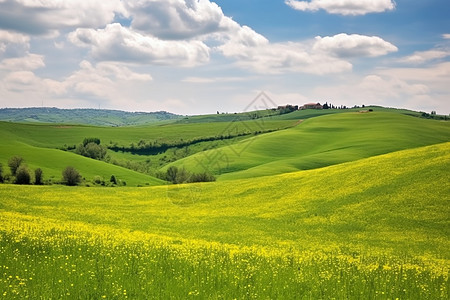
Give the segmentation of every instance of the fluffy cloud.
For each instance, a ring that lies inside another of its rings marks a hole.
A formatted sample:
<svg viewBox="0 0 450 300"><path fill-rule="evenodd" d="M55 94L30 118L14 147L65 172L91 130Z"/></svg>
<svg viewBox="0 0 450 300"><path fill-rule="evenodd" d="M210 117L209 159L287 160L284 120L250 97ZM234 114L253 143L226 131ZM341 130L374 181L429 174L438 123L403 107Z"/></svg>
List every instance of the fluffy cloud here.
<svg viewBox="0 0 450 300"><path fill-rule="evenodd" d="M22 55L29 50L30 44L29 45L30 40L29 36L0 29L0 55L9 56L18 56Z"/></svg>
<svg viewBox="0 0 450 300"><path fill-rule="evenodd" d="M110 0L106 1L96 0L71 0L67 1L63 0L4 0L0 2L0 28L7 29L32 35L46 35L55 36L62 28L92 27L96 28L101 27L113 21L117 14L128 15L120 0Z"/></svg>
<svg viewBox="0 0 450 300"><path fill-rule="evenodd" d="M314 45L313 50L329 52L339 57L347 58L345 57L373 57L385 55L389 53L398 51L398 48L390 43L376 36L366 36L355 34L350 35L343 33L333 36L322 37L318 36Z"/></svg>
<svg viewBox="0 0 450 300"><path fill-rule="evenodd" d="M316 11L322 9L326 11L331 14L352 15L364 15L368 13L377 13L395 9L395 2L388 0L372 0L368 1L354 0L318 0L306 1L286 0L285 3L294 9L302 11Z"/></svg>
<svg viewBox="0 0 450 300"><path fill-rule="evenodd" d="M274 73L299 72L317 74L324 74L344 72L352 69L352 65L347 59L358 57L371 57L384 55L398 50L395 46L378 37L368 37L370 36L340 34L328 37L316 37L315 42L294 43L296 42L276 43L272 43L249 28L242 27L237 33L233 35L228 42L217 48L227 57L236 58L238 66L261 73Z"/></svg>
<svg viewBox="0 0 450 300"><path fill-rule="evenodd" d="M439 50L435 49L437 50L418 51L411 55L404 58L400 60L400 62L416 64L420 64L424 63L438 59L441 59L450 56L450 50L447 49L443 50Z"/></svg>
<svg viewBox="0 0 450 300"><path fill-rule="evenodd" d="M90 48L94 58L105 61L123 61L155 64L185 66L191 66L201 64L209 61L209 49L202 41L169 41L161 40L155 37L146 36L136 32L117 23L106 25L106 28L97 30L80 28L70 34L69 39L72 43L78 46Z"/></svg>
<svg viewBox="0 0 450 300"><path fill-rule="evenodd" d="M27 54L25 57L13 58L4 59L4 60L0 62L0 69L2 69L12 71L26 70L29 71L44 67L45 67L44 58L42 55L32 54Z"/></svg>
<svg viewBox="0 0 450 300"><path fill-rule="evenodd" d="M224 15L220 7L215 3L205 0L168 0L164 1L158 0L141 0L137 1L127 1L126 6L133 19L131 25L133 29L153 35L163 39L189 39L200 36L227 30L230 23L230 19Z"/></svg>

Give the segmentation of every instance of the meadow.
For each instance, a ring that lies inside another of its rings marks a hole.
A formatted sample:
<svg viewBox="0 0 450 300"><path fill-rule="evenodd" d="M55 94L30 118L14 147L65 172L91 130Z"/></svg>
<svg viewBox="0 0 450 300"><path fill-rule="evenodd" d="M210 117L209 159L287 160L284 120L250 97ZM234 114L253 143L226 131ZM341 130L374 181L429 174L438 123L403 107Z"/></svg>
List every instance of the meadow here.
<svg viewBox="0 0 450 300"><path fill-rule="evenodd" d="M97 176L109 181L111 174L133 186L159 185L165 183L152 176L160 165L160 161L165 162L168 155L171 159L178 157L181 153L173 154L174 149L170 149L170 154L162 153L152 157L124 152L107 151L111 162L117 161L121 166L116 165L102 161L98 161L77 155L71 152L60 150L69 147L74 147L79 144L87 137L99 137L103 145L109 146L113 145L127 147L133 144L138 145L140 141L150 142L155 141L173 143L201 138L232 134L234 135L245 134L251 136L256 132L278 130L295 125L295 121L289 120L267 120L263 122L254 122L246 121L233 123L223 122L218 122L210 124L193 124L161 123L142 126L114 127L105 127L82 125L69 125L37 124L0 122L0 135L2 139L0 146L0 163L6 166L9 158L15 155L23 157L27 165L32 169L41 168L44 172L45 177L53 182L60 182L62 170L69 165L75 166L88 181ZM221 143L219 140L192 146L188 149L188 153L194 153ZM140 163L144 165L144 170L137 171L126 167ZM152 172L146 172L148 168L152 168ZM239 140L246 136L234 139Z"/></svg>
<svg viewBox="0 0 450 300"><path fill-rule="evenodd" d="M169 164L165 168L172 166L183 166L190 170L199 171L205 169L218 176L218 180L229 180L273 175L302 170L314 169L396 151L450 141L450 122L422 119L380 109L381 111L362 113L358 112L332 113L340 110L331 110L330 115L321 115L301 121L298 125L284 130L253 137L214 149L197 153ZM322 111L306 110L280 116L292 118L296 115L307 114L318 114Z"/></svg>
<svg viewBox="0 0 450 300"><path fill-rule="evenodd" d="M100 299L198 298L207 299L448 299L450 287L448 277L450 262L449 182L450 146L449 142L400 151L316 169L271 176L219 182L134 188L96 188L53 186L28 186L0 185L0 295L7 299L89 298Z"/></svg>

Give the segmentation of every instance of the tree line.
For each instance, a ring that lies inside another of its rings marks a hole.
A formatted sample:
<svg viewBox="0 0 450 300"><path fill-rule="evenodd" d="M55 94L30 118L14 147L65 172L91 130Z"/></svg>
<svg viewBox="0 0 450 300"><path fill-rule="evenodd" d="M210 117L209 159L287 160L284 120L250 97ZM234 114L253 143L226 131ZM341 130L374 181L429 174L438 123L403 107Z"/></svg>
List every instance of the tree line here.
<svg viewBox="0 0 450 300"><path fill-rule="evenodd" d="M22 185L40 185L49 184L50 181L45 182L43 170L40 168L35 169L33 174L32 170L24 163L24 159L19 156L13 156L8 161L8 166L11 174L6 174L2 164L0 162L0 183L10 183ZM60 183L69 186L76 186L82 183L84 179L77 169L72 166L67 166L61 173L62 177ZM126 185L126 181L119 180L113 175L111 175L109 182L105 181L101 176L94 177L92 183L98 185L107 186Z"/></svg>

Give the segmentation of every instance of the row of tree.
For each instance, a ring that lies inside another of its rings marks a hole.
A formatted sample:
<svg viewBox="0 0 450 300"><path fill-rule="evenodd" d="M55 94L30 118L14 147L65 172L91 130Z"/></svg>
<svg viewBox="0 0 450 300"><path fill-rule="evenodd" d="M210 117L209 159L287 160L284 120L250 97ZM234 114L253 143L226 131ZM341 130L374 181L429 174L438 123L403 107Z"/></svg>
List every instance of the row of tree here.
<svg viewBox="0 0 450 300"><path fill-rule="evenodd" d="M6 175L3 170L3 166L0 162L0 183L8 182L18 184L27 185L31 184L40 185L44 185L44 178L42 169L38 168L34 170L34 183L32 180L32 172L29 168L24 162L23 158L19 156L12 156L8 161L8 165L11 174ZM82 177L78 171L74 167L68 166L63 170L62 175L62 183L67 185L72 186L78 185L82 181Z"/></svg>
<svg viewBox="0 0 450 300"><path fill-rule="evenodd" d="M157 177L163 180L177 184L185 183L204 182L211 182L217 179L211 174L206 172L200 173L192 173L188 171L183 167L179 168L175 166L170 166L166 172L161 172L157 173Z"/></svg>
<svg viewBox="0 0 450 300"><path fill-rule="evenodd" d="M19 156L12 156L8 161L8 166L11 172L12 178L4 174L3 166L4 165L0 164L0 182L2 183L6 181L10 181L16 184L31 184L31 172L27 165L24 164L24 159ZM34 184L39 185L43 185L43 172L41 168L34 169Z"/></svg>

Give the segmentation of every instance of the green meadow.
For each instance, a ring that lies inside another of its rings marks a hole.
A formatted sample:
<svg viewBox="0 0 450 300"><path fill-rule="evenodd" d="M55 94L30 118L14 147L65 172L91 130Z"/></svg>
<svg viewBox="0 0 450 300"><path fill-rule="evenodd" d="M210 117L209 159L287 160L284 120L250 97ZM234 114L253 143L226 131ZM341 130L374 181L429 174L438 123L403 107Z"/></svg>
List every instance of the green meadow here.
<svg viewBox="0 0 450 300"><path fill-rule="evenodd" d="M305 120L295 127L284 130L250 138L227 146L193 155L173 163L177 166L184 166L189 169L196 170L206 168L214 174L219 175L218 179L232 179L271 175L300 170L313 169L405 149L434 144L450 140L450 122L422 119L391 112L373 112L367 113L351 112L328 115L323 115Z"/></svg>
<svg viewBox="0 0 450 300"><path fill-rule="evenodd" d="M47 185L15 185L10 181L0 185L0 296L4 299L370 299L449 299L450 237L450 122L421 118L418 112L373 107L373 112L354 110L308 110L279 115L266 111L242 114L224 114L192 117L139 126L111 127L0 122L0 162L3 166L3 175L9 176L8 158L19 154L30 169L42 168ZM197 173L207 171L217 176L217 181L183 184L170 184L152 175L167 171L171 166ZM95 160L74 153L71 149L88 137L97 137L106 146L108 159ZM80 186L70 187L59 184L62 169L69 164L75 166L86 180ZM107 180L112 175L127 182L127 186L88 186L93 177L100 176ZM123 166L114 165L119 160Z"/></svg>
<svg viewBox="0 0 450 300"><path fill-rule="evenodd" d="M191 297L225 299L242 297L251 299L270 298L313 299L321 298L354 299L447 299L449 294L448 284L450 233L448 197L449 192L450 142L427 147L397 152L320 169L246 180L172 186L137 188L89 188L0 186L2 235L0 245L2 293L8 298L103 298L110 299L139 298L187 298Z"/></svg>

